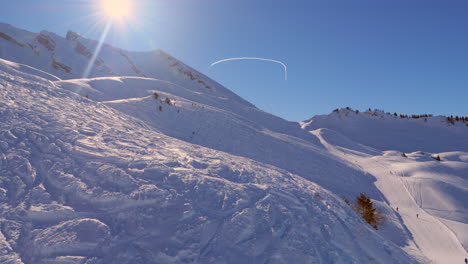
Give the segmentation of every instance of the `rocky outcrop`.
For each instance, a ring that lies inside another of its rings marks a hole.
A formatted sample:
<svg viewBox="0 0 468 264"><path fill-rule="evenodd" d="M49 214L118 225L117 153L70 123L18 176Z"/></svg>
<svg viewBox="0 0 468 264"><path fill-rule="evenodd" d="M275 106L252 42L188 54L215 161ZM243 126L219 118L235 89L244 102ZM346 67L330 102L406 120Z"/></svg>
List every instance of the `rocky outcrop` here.
<svg viewBox="0 0 468 264"><path fill-rule="evenodd" d="M0 38L2 38L15 44L21 47L24 47L24 44L21 43L16 40L10 36L4 33L0 32Z"/></svg>
<svg viewBox="0 0 468 264"><path fill-rule="evenodd" d="M66 35L66 39L69 40L73 41L77 39L78 39L79 35L79 34L73 31L68 31Z"/></svg>
<svg viewBox="0 0 468 264"><path fill-rule="evenodd" d="M52 67L57 70L62 70L66 72L66 73L70 73L72 72L72 68L66 65L55 60L55 58L52 58Z"/></svg>
<svg viewBox="0 0 468 264"><path fill-rule="evenodd" d="M73 42L75 52L82 56L86 57L88 60L92 60L93 55L92 51L80 41L80 35L77 33L72 31L68 31L66 37L66 39ZM99 67L99 71L100 71L112 76L117 74L111 69L111 68L107 66L102 58L98 57L97 57L94 62L94 66Z"/></svg>
<svg viewBox="0 0 468 264"><path fill-rule="evenodd" d="M36 37L36 41L46 48L50 51L54 51L56 47L56 44L54 40L49 36L44 34L45 33L41 33Z"/></svg>
<svg viewBox="0 0 468 264"><path fill-rule="evenodd" d="M75 50L77 53L86 57L89 59L91 59L92 55L91 51L79 41L76 40L75 46Z"/></svg>

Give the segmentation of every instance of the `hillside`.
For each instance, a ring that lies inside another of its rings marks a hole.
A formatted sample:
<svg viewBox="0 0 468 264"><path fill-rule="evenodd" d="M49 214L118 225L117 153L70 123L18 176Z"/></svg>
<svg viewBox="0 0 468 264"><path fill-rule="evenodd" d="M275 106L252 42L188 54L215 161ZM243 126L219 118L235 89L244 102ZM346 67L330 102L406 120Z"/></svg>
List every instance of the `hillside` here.
<svg viewBox="0 0 468 264"><path fill-rule="evenodd" d="M466 204L466 127L459 123L449 126L443 117L432 117L428 120L401 120L379 113L358 114L344 109L330 115L318 116L301 123L287 121L259 109L222 86L162 51L130 52L105 44L88 78L82 77L97 43L70 31L65 38L49 32L32 33L0 23L0 114L0 262L15 263L351 263L453 263L466 253ZM375 231L354 213L342 198L354 199L361 192L367 193L388 219ZM413 220L414 212L420 212L421 222ZM447 140L434 142L440 135L447 135ZM441 155L443 162L432 160L433 155ZM427 217L431 224L419 224ZM402 157L401 151L407 152L407 158Z"/></svg>
<svg viewBox="0 0 468 264"><path fill-rule="evenodd" d="M419 249L435 263L453 263L464 258L468 249L468 149L465 145L468 141L468 128L465 121L452 122L446 117L402 118L377 110L360 113L349 109L339 109L328 115L318 116L301 123L303 128L318 136L321 140L334 155L356 165L376 178L376 185L393 208L399 208L399 214L412 235ZM435 159L440 156L440 161Z"/></svg>
<svg viewBox="0 0 468 264"><path fill-rule="evenodd" d="M338 197L306 179L275 167L240 157L194 145L166 136L142 122L106 106L60 88L46 80L20 72L3 62L0 77L2 104L0 109L1 117L1 169L2 217L2 263L183 263L187 262L210 263L268 262L283 263L292 261L325 263L336 262L362 263L375 259L386 258L380 263L410 263L411 258L390 242L385 241L362 222Z"/></svg>
<svg viewBox="0 0 468 264"><path fill-rule="evenodd" d="M301 122L301 127L307 131L311 131L320 128L326 128L347 136L347 137L356 142L381 150L396 150L404 152L426 151L433 152L468 151L468 121L458 121L450 122L446 116L432 116L417 118L406 117L402 118L397 113L396 117L393 113L386 113L381 110L374 110L356 113L356 111L345 109L337 109L332 114L316 116L306 121Z"/></svg>

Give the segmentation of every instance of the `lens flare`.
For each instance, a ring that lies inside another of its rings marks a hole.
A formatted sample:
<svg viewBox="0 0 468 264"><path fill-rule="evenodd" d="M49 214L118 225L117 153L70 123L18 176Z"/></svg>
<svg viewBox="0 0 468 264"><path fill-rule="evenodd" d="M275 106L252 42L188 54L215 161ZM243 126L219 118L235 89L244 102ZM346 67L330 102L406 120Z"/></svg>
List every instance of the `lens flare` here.
<svg viewBox="0 0 468 264"><path fill-rule="evenodd" d="M101 7L106 16L107 16L113 19L120 19L128 17L130 15L132 6L130 0L101 0Z"/></svg>

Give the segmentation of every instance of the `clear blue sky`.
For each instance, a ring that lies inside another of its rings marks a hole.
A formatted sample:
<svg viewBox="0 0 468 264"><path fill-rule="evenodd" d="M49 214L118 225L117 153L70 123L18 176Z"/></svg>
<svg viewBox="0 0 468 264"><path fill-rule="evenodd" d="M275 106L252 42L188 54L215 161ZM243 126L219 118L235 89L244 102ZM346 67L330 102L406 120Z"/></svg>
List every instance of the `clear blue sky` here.
<svg viewBox="0 0 468 264"><path fill-rule="evenodd" d="M114 28L108 39L109 43L129 50L146 50L160 48L207 75L264 110L290 120L303 120L317 114L327 113L335 108L348 106L359 109L377 108L392 112L468 115L468 1L460 0L261 0L134 0L133 19L126 25ZM96 11L91 0L2 0L0 11L0 20L31 31L49 30L64 36L69 28L85 36L97 39L103 28L103 23L96 23L103 18L91 14ZM288 65L289 79L285 81L281 65L267 62L247 61L231 62L210 67L210 63L223 58L245 56L264 57L283 61Z"/></svg>

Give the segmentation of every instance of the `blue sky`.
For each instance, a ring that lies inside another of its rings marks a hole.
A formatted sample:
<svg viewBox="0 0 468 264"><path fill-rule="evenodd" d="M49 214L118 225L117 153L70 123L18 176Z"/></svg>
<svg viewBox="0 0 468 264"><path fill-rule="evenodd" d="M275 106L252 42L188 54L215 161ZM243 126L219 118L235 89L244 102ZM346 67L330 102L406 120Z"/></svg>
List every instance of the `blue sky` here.
<svg viewBox="0 0 468 264"><path fill-rule="evenodd" d="M207 75L264 110L294 121L304 120L316 114L330 113L334 108L348 106L358 109L377 108L392 112L411 114L422 113L468 115L468 0L312 0L134 0L133 18L121 25L114 27L107 41L113 45L132 50L148 50L160 48ZM0 10L0 21L32 31L48 30L63 35L70 29L97 40L104 27L103 18L95 14L97 0L15 0L2 2ZM284 80L283 70L280 65L268 62L252 61L240 61L225 63L210 67L211 63L224 58L245 56L269 58L284 61L288 66L288 81Z"/></svg>

